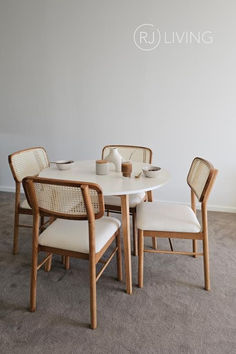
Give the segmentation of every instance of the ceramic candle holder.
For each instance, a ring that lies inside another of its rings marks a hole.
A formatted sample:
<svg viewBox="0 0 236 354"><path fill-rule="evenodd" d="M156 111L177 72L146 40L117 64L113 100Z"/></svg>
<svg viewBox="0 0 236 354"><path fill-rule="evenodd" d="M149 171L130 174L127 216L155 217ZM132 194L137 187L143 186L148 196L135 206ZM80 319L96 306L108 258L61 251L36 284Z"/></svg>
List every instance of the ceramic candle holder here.
<svg viewBox="0 0 236 354"><path fill-rule="evenodd" d="M108 161L104 160L97 160L96 163L96 174L99 175L105 175L109 174L109 165Z"/></svg>
<svg viewBox="0 0 236 354"><path fill-rule="evenodd" d="M129 161L125 162L123 162L121 166L121 170L124 177L131 177L132 169L132 163Z"/></svg>

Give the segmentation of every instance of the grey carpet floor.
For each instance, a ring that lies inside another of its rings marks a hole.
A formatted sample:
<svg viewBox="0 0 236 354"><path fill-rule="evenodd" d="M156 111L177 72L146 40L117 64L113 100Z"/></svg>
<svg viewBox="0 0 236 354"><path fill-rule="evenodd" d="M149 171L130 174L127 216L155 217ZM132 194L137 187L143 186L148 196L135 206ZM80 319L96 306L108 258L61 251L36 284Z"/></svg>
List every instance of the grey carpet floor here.
<svg viewBox="0 0 236 354"><path fill-rule="evenodd" d="M98 327L95 331L89 329L89 298L88 265L86 261L72 259L70 271L65 270L58 256L54 256L52 271L47 273L40 269L38 277L37 311L33 313L28 312L31 257L31 229L20 230L20 252L17 256L12 256L12 234L14 199L13 194L0 192L0 353L144 353L193 354L202 353L217 354L236 353L236 214L209 212L210 259L212 291L206 292L203 288L203 268L202 259L183 256L146 254L144 262L144 289L137 288L137 257L132 257L133 277L133 296L125 294L125 283L116 281L116 264L114 259L97 284ZM191 241L174 241L174 247L178 249L191 247ZM168 247L168 240L159 241L159 247Z"/></svg>

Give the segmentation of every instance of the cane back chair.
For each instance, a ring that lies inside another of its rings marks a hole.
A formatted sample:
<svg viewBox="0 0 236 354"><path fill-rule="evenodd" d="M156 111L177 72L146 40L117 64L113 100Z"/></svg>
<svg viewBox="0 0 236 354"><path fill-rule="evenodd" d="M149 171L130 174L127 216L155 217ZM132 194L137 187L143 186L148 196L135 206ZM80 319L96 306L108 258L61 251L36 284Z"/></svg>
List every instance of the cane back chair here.
<svg viewBox="0 0 236 354"><path fill-rule="evenodd" d="M39 174L41 170L49 166L49 162L47 154L45 149L41 147L34 147L32 148L26 149L18 151L8 156L9 165L15 182L15 205L14 228L13 255L18 252L18 241L19 227L27 227L31 228L31 225L20 224L20 214L32 215L32 210L29 205L26 199L21 202L20 198L21 184L24 177L29 176L35 176ZM44 222L42 217L41 224Z"/></svg>
<svg viewBox="0 0 236 354"><path fill-rule="evenodd" d="M191 190L191 208L186 205L179 205L168 203L162 203L158 202L140 204L137 209L137 223L139 239L139 254L138 281L139 287L143 287L143 274L144 252L152 252L166 254L174 254L191 255L195 257L199 256L203 256L205 289L210 291L209 258L208 235L207 202L218 171L213 166L210 162L196 156L192 163L187 178L187 182ZM144 237L154 237L180 239L190 239L193 243L193 251L189 252L144 249ZM202 226L199 224L196 214L196 197L201 204ZM197 252L197 240L202 241L203 248L203 252Z"/></svg>
<svg viewBox="0 0 236 354"><path fill-rule="evenodd" d="M92 183L58 180L36 177L28 177L23 180L24 189L29 204L33 211L33 234L32 259L30 309L33 313L36 309L36 298L37 272L43 264L46 264L46 271L50 271L53 254L58 254L62 256L80 258L89 260L90 285L90 300L91 328L95 329L97 325L96 283L114 256L115 254L117 258L117 274L120 281L122 280L121 248L120 245L120 221L114 218L104 216L104 204L103 195L100 187L96 184ZM39 223L40 215L47 216L57 219L52 223L39 235ZM116 245L107 260L101 259L103 255L115 239ZM38 255L40 251L48 253L42 262L38 265ZM98 262L104 263L101 269L96 275L96 266Z"/></svg>
<svg viewBox="0 0 236 354"><path fill-rule="evenodd" d="M127 145L108 145L103 148L102 153L102 159L106 159L109 153L111 148L117 148L124 161L130 160L130 161L147 163L152 164L152 151L150 148L146 147ZM130 209L130 213L132 217L133 241L133 253L136 257L138 252L137 238L136 215L136 208L139 203L143 201L146 197L145 193L135 193L137 194L130 195L129 202ZM105 208L109 216L109 212L116 213L121 213L121 202L119 197L115 196L105 196L104 198L105 204ZM154 238L153 246L155 247L155 238ZM151 191L150 194L150 199L151 197Z"/></svg>

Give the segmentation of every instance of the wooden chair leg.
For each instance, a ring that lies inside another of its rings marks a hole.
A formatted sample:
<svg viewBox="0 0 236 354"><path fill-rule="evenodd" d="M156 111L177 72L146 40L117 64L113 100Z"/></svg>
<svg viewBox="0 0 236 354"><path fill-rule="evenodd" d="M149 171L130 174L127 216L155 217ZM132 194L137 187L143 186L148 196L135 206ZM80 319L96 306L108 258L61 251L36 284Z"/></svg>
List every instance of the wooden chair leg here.
<svg viewBox="0 0 236 354"><path fill-rule="evenodd" d="M152 245L153 249L155 249L156 251L157 247L157 241L155 237L153 237L152 240Z"/></svg>
<svg viewBox="0 0 236 354"><path fill-rule="evenodd" d="M41 228L44 224L45 219L44 216L41 216L40 219L40 226Z"/></svg>
<svg viewBox="0 0 236 354"><path fill-rule="evenodd" d="M50 259L46 262L45 267L45 272L50 272L52 263L52 253Z"/></svg>
<svg viewBox="0 0 236 354"><path fill-rule="evenodd" d="M18 241L19 225L18 227L19 223L19 214L16 210L15 214L14 223L14 231L13 248L13 253L14 255L18 253Z"/></svg>
<svg viewBox="0 0 236 354"><path fill-rule="evenodd" d="M108 208L107 210L107 216L109 217L110 216L110 212Z"/></svg>
<svg viewBox="0 0 236 354"><path fill-rule="evenodd" d="M117 260L117 276L119 281L122 281L123 276L122 275L122 259L121 248L120 235L120 231L118 231L118 234L116 238L116 245L118 248L118 250L116 254Z"/></svg>
<svg viewBox="0 0 236 354"><path fill-rule="evenodd" d="M69 256L65 256L65 269L68 270L70 269L70 257Z"/></svg>
<svg viewBox="0 0 236 354"><path fill-rule="evenodd" d="M30 303L30 310L31 312L35 312L36 310L36 297L37 279L37 264L36 266L32 266L31 281L31 286Z"/></svg>
<svg viewBox="0 0 236 354"><path fill-rule="evenodd" d="M96 268L95 257L91 256L90 259L90 283L90 309L91 323L91 327L92 329L96 329L97 327L97 313L96 294Z"/></svg>
<svg viewBox="0 0 236 354"><path fill-rule="evenodd" d="M193 240L193 252L197 252L197 240ZM192 256L195 258L197 258L197 255Z"/></svg>
<svg viewBox="0 0 236 354"><path fill-rule="evenodd" d="M144 242L143 231L139 229L138 231L139 243L138 241L139 249L138 266L138 285L141 289L143 286L143 275L144 257Z"/></svg>
<svg viewBox="0 0 236 354"><path fill-rule="evenodd" d="M31 282L30 301L30 311L33 312L36 310L36 300L37 280L37 276L38 256L38 245L37 240L38 236L39 224L39 218L38 216L34 216L34 226L33 233L32 252L32 263L31 278Z"/></svg>
<svg viewBox="0 0 236 354"><path fill-rule="evenodd" d="M137 235L136 218L136 213L132 213L132 220L133 236L133 255L136 256L138 255L138 244Z"/></svg>
<svg viewBox="0 0 236 354"><path fill-rule="evenodd" d="M169 240L170 248L173 253L173 246L171 238L167 239Z"/></svg>
<svg viewBox="0 0 236 354"><path fill-rule="evenodd" d="M203 252L204 266L204 270L205 288L206 290L210 290L210 281L209 264L209 250L208 241L208 237L209 236L205 235L203 241Z"/></svg>

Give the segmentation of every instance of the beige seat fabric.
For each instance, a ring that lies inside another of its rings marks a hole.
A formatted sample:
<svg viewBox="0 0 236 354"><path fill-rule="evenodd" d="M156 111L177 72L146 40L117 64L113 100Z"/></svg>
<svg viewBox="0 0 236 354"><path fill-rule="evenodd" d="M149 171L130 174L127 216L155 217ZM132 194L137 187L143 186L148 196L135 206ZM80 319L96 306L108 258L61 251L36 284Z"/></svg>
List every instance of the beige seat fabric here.
<svg viewBox="0 0 236 354"><path fill-rule="evenodd" d="M136 194L131 194L129 197L129 206L131 207L135 207L144 200L145 196L145 193L138 193ZM103 198L106 205L122 206L121 205L121 198L117 196L107 196Z"/></svg>
<svg viewBox="0 0 236 354"><path fill-rule="evenodd" d="M39 245L46 246L78 252L89 254L89 243L88 222L87 220L83 221L57 219L54 223L49 226L39 237ZM120 226L120 222L118 219L111 217L103 217L95 221L95 251L96 253L100 251L106 243L119 228Z"/></svg>
<svg viewBox="0 0 236 354"><path fill-rule="evenodd" d="M26 209L31 209L26 199L24 200L20 203L20 207Z"/></svg>
<svg viewBox="0 0 236 354"><path fill-rule="evenodd" d="M141 203L137 208L137 225L138 229L145 230L155 231L157 230L161 231L178 232L184 232L197 233L201 231L201 227L198 221L196 216L193 211L190 207L186 205L182 205L159 202L157 202L149 202Z"/></svg>

